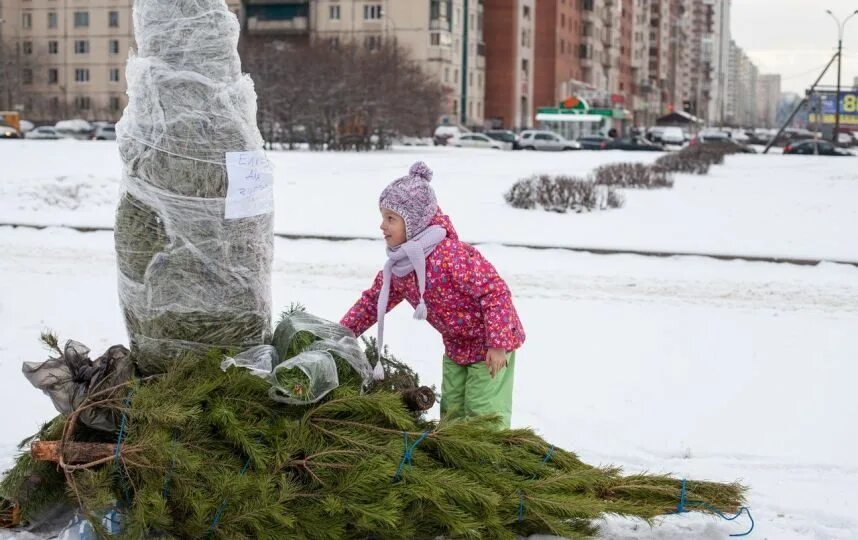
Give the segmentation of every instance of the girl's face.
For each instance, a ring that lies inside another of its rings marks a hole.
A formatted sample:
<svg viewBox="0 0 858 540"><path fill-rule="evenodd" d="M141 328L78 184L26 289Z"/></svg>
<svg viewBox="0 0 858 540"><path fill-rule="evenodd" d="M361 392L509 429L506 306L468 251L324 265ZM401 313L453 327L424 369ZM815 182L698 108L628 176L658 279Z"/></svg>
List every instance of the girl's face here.
<svg viewBox="0 0 858 540"><path fill-rule="evenodd" d="M393 211L386 209L381 209L382 221L380 227L384 235L387 246L392 248L403 244L406 240L406 227L403 218Z"/></svg>

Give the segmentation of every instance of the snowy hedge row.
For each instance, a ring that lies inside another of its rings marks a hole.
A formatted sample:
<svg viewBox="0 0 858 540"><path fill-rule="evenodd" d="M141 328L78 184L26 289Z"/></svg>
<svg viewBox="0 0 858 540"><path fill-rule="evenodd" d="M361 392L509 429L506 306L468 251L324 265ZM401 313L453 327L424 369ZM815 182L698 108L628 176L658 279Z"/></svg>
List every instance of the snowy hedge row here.
<svg viewBox="0 0 858 540"><path fill-rule="evenodd" d="M517 182L505 195L506 201L515 208L532 209L539 207L549 211L564 213L570 210L579 212L623 207L624 200L621 194L617 193L612 186L598 185L592 180L563 176L535 175Z"/></svg>

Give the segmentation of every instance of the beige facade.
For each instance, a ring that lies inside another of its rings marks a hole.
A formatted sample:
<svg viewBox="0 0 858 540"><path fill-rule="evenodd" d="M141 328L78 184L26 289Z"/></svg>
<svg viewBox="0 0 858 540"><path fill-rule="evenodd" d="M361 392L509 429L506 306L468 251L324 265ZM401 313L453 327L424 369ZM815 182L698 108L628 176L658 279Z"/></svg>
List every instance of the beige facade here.
<svg viewBox="0 0 858 540"><path fill-rule="evenodd" d="M127 102L125 72L125 66L129 53L135 46L132 21L132 0L102 0L96 3L85 0L1 0L2 38L18 54L15 68L21 72L21 83L11 105L21 111L22 117L39 122L75 118L94 120L118 120ZM228 2L235 12L240 8L240 1Z"/></svg>
<svg viewBox="0 0 858 540"><path fill-rule="evenodd" d="M483 4L477 0L420 0L410 1L380 0L376 2L363 0L318 0L311 2L309 27L312 37L322 39L357 40L369 49L386 38L395 38L398 43L408 49L413 59L438 78L448 91L445 107L445 120L470 126L482 126L485 121L485 46L482 35L483 17Z"/></svg>
<svg viewBox="0 0 858 540"><path fill-rule="evenodd" d="M777 127L777 108L781 93L781 76L777 74L763 74L758 77L757 84L757 120L756 127L769 128L773 128Z"/></svg>

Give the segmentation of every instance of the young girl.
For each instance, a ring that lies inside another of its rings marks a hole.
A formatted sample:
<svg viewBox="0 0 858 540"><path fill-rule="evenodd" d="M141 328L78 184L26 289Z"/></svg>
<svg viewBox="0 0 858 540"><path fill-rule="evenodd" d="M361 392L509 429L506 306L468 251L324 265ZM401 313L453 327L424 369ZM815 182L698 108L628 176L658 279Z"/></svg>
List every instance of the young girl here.
<svg viewBox="0 0 858 540"><path fill-rule="evenodd" d="M374 323L378 322L378 348L383 351L384 315L405 299L415 308L414 318L427 321L441 334L445 347L441 396L441 418L465 415L498 415L504 428L510 426L515 352L524 342L525 334L513 304L509 288L491 264L473 247L459 240L449 218L440 211L431 185L432 171L421 161L410 167L408 176L397 179L385 188L379 199L382 221L381 226L387 246L388 259L371 286L341 320L341 324L360 336ZM384 376L380 363L375 366L377 379Z"/></svg>

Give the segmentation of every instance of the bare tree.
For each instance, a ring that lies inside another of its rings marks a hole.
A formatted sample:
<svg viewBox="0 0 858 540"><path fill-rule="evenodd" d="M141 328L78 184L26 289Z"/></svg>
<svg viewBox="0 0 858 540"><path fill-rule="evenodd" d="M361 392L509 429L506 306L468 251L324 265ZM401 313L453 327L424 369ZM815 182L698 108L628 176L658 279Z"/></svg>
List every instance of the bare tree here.
<svg viewBox="0 0 858 540"><path fill-rule="evenodd" d="M258 40L244 42L242 52L244 65L255 81L259 102L259 123L268 143L293 145L296 141L307 142L312 149L344 150L349 149L365 150L388 147L393 134L408 135L424 135L430 133L440 115L444 91L440 83L410 58L406 50L392 42L381 43L378 49L369 50L353 42L343 43L328 40L300 45Z"/></svg>

